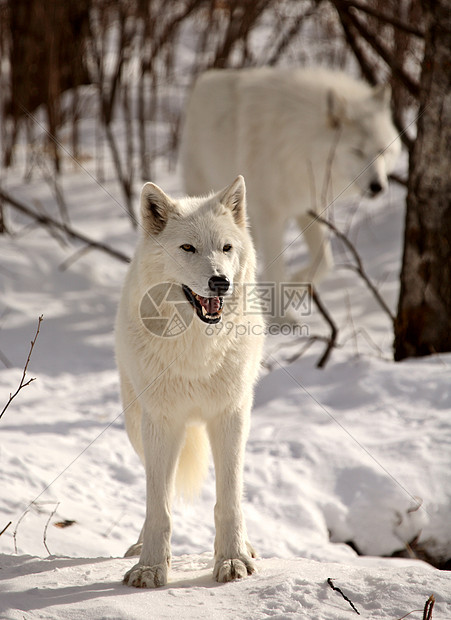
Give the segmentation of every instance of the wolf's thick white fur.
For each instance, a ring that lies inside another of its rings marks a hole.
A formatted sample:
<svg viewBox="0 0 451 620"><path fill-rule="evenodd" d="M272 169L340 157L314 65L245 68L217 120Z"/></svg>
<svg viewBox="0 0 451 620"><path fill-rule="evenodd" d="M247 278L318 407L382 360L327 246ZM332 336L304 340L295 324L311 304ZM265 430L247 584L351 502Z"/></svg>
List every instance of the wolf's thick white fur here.
<svg viewBox="0 0 451 620"><path fill-rule="evenodd" d="M293 282L320 281L334 263L325 228L307 214L311 210L321 214L336 198L357 194L375 195L387 187L387 174L392 170L400 149L400 143L391 119L389 88L383 86L374 88L343 73L322 69L299 69L257 68L240 70L212 70L205 73L197 80L188 104L181 147L181 158L186 192L201 193L224 184L224 180L240 172L246 177L252 235L256 244L264 281L279 282L285 280L283 235L288 218L295 218L309 249L311 261L308 267L290 276Z"/></svg>
<svg viewBox="0 0 451 620"><path fill-rule="evenodd" d="M246 285L254 282L256 257L246 223L244 179L240 176L227 190L202 198L171 199L159 188L150 182L143 187L141 198L141 218L143 231L125 281L116 321L116 350L127 433L145 467L147 484L147 506L145 523L137 543L125 555L140 555L139 562L123 577L126 584L138 587L154 587L166 584L170 564L171 504L177 468L179 482L190 490L202 476L207 458L208 436L215 467L217 501L215 509L216 532L214 578L219 581L229 581L254 572L253 551L248 541L241 507L243 460L249 424L254 385L259 369L264 328L259 309L244 317L243 308ZM192 319L185 331L174 337L160 337L147 329L140 317L140 303L147 291L159 283L172 283L172 301L163 301L158 311L168 317L174 300L187 303ZM202 321L184 296L183 284L202 297L212 295L208 282L212 276L225 276L232 284L224 296L222 323L208 325Z"/></svg>

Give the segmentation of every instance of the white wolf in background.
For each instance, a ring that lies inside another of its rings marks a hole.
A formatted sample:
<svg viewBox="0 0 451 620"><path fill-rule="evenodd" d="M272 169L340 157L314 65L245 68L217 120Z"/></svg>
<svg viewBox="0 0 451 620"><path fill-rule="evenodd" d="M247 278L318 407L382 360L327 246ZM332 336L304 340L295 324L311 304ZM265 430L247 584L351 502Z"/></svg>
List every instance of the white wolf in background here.
<svg viewBox="0 0 451 620"><path fill-rule="evenodd" d="M124 583L138 587L156 587L166 584L170 561L171 500L177 470L177 482L190 488L200 482L208 456L208 436L215 464L217 501L215 509L215 579L224 582L243 577L254 572L254 552L248 541L241 506L243 459L249 424L254 385L259 369L264 328L258 306L244 316L247 286L255 281L256 256L246 224L245 186L243 178L239 177L227 190L201 198L171 199L155 184L147 183L141 193L141 218L143 232L125 281L116 322L116 351L127 432L145 467L147 484L147 506L145 523L137 543L125 555L140 555L139 562L125 574ZM175 332L167 326L176 314L178 319Z"/></svg>
<svg viewBox="0 0 451 620"><path fill-rule="evenodd" d="M285 277L283 255L285 249L283 235L288 218L295 218L307 244L311 260L307 268L296 273L289 279L293 282L319 282L334 263L325 228L307 214L310 210L322 213L334 199L355 194L374 196L387 187L387 174L392 170L400 150L400 143L391 119L390 106L390 89L384 86L373 88L342 73L323 69L299 69L257 68L238 70L211 70L203 74L196 83L187 108L181 151L185 188L188 193L201 193L224 184L224 180L241 172L246 178L251 231L256 244L264 282L282 282Z"/></svg>

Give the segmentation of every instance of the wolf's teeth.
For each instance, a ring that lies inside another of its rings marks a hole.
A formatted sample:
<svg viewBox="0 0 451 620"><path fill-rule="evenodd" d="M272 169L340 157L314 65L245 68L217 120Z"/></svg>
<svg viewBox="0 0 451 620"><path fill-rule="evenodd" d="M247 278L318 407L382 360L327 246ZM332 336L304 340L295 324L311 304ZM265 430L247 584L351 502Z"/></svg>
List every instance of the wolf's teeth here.
<svg viewBox="0 0 451 620"><path fill-rule="evenodd" d="M207 312L205 308L203 307L205 306L201 306L202 308L202 312L203 316L207 316Z"/></svg>

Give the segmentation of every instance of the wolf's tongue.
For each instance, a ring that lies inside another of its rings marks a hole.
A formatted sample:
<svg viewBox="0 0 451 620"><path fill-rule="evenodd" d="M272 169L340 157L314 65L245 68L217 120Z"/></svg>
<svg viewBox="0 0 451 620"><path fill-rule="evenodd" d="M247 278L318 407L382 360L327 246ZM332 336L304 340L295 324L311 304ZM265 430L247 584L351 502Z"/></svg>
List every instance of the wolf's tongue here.
<svg viewBox="0 0 451 620"><path fill-rule="evenodd" d="M209 298L198 296L199 303L206 309L207 314L212 315L218 312L221 306L220 297L213 297Z"/></svg>

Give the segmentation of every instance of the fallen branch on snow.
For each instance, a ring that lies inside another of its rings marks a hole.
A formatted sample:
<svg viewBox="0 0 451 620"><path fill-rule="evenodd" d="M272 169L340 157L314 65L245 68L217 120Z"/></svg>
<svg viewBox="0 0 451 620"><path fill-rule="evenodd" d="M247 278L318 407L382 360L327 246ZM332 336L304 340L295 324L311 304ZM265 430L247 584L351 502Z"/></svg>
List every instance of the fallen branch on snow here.
<svg viewBox="0 0 451 620"><path fill-rule="evenodd" d="M5 532L12 523L12 521L10 521L2 530L1 532L0 530L0 536Z"/></svg>
<svg viewBox="0 0 451 620"><path fill-rule="evenodd" d="M331 578L328 578L327 581L328 585L335 591L339 593L350 605L353 610L359 615L360 615L360 613L352 602L342 591L342 590L334 585Z"/></svg>
<svg viewBox="0 0 451 620"><path fill-rule="evenodd" d="M431 620L432 616L432 611L435 604L435 598L432 594L426 602L423 612L423 620Z"/></svg>
<svg viewBox="0 0 451 620"><path fill-rule="evenodd" d="M409 616L410 614L423 611L423 616L422 620L431 620L432 618L432 611L435 604L435 599L434 595L431 595L426 602L423 610L419 609L417 610L413 610L409 612L405 615L398 619L399 620L403 620Z"/></svg>

